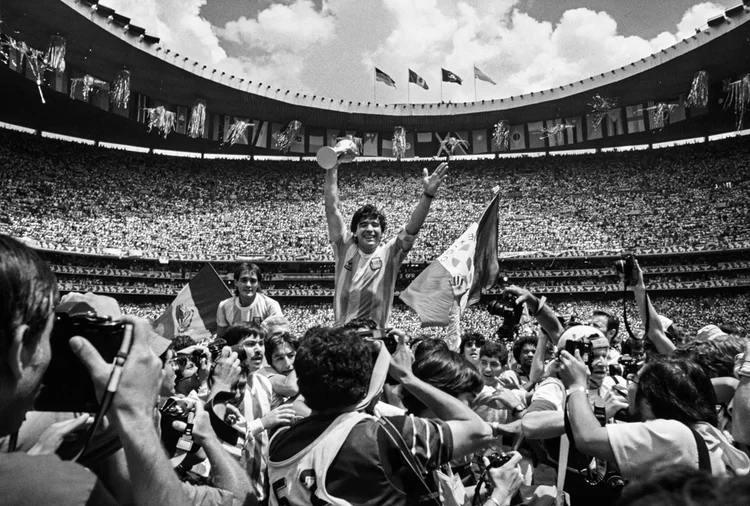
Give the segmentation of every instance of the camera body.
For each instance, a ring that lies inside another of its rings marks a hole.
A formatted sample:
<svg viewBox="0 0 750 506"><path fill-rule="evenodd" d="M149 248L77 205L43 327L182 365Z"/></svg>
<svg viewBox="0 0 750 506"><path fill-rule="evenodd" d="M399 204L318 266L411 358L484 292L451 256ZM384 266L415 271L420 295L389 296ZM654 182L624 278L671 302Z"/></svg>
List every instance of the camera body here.
<svg viewBox="0 0 750 506"><path fill-rule="evenodd" d="M633 254L623 254L619 260L615 261L615 268L617 272L623 274L626 286L635 286L637 283L637 279L635 271L634 260L635 258Z"/></svg>
<svg viewBox="0 0 750 506"><path fill-rule="evenodd" d="M391 355L395 352L398 345L398 340L396 336L389 335L391 328L376 328L378 329L362 330L356 332L359 337L382 341L387 350Z"/></svg>
<svg viewBox="0 0 750 506"><path fill-rule="evenodd" d="M590 341L586 340L568 340L565 344L565 350L572 355L575 356L575 351L578 350L581 357L588 366L590 366L593 359L593 351L592 346Z"/></svg>
<svg viewBox="0 0 750 506"><path fill-rule="evenodd" d="M35 410L42 411L97 412L99 405L95 393L93 382L86 368L70 348L69 341L73 336L81 336L88 340L97 350L105 362L112 363L120 348L125 330L125 324L111 319L97 316L92 312L80 314L56 313L54 325L50 340L51 352L51 360L43 379L43 385L35 404Z"/></svg>
<svg viewBox="0 0 750 506"><path fill-rule="evenodd" d="M236 352L238 356L238 359L242 365L247 359L247 353L243 345L241 344L236 344L231 347L232 352Z"/></svg>
<svg viewBox="0 0 750 506"><path fill-rule="evenodd" d="M492 316L499 316L504 320L497 332L498 337L512 339L515 327L520 323L523 312L523 304L517 304L515 296L512 293L506 292L501 294L499 299L488 303L487 310Z"/></svg>
<svg viewBox="0 0 750 506"><path fill-rule="evenodd" d="M634 377L637 375L639 368L637 360L633 357L627 354L622 356L618 359L618 363L622 368L622 376L626 378Z"/></svg>
<svg viewBox="0 0 750 506"><path fill-rule="evenodd" d="M488 457L489 463L488 467L493 468L498 468L504 465L511 460L511 456L505 453L501 452L495 452Z"/></svg>

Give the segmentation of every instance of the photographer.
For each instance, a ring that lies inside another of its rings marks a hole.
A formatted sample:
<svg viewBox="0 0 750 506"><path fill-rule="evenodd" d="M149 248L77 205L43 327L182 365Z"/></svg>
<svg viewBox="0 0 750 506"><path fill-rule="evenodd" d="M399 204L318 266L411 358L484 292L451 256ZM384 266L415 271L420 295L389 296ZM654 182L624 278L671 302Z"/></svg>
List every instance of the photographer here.
<svg viewBox="0 0 750 506"><path fill-rule="evenodd" d="M635 382L630 385L628 393L629 413L635 422L601 426L586 399L586 367L577 351L574 356L564 350L560 356L560 376L568 389L568 413L574 441L581 450L600 459L617 463L624 478L631 479L646 476L658 468L683 464L708 470L716 475L736 474L741 475L750 473L750 458L732 446L721 431L716 428L717 419L715 410L716 398L711 381L699 365L688 359L662 357L649 362L640 371ZM703 452L708 458L700 458Z"/></svg>
<svg viewBox="0 0 750 506"><path fill-rule="evenodd" d="M594 418L598 426L614 417L617 412L626 407L624 379L610 376L607 361L609 346L608 340L600 331L591 326L577 325L564 332L558 342L560 349L575 348L583 349L587 360L583 370L582 389L586 394L582 397L590 412L595 407L599 416ZM522 419L523 432L526 438L533 441L541 459L547 464L556 468L559 464L561 437L566 433L565 414L566 399L573 390L566 390L558 371L559 361L554 361L551 366L550 375L537 386L529 406ZM572 504L589 504L597 500L606 505L617 497L618 490L612 486L610 480L615 470L603 459L593 460L593 455L572 439L566 465L566 477L563 490L571 495ZM617 396L612 391L620 391Z"/></svg>
<svg viewBox="0 0 750 506"><path fill-rule="evenodd" d="M50 342L55 316L53 310L57 294L56 280L49 267L35 252L12 238L0 235L0 397L0 436L10 435L18 431L26 413L32 406L51 358ZM126 316L122 321L133 325L133 341L110 412L110 418L120 437L132 478L132 493L136 504L186 504L188 500L161 447L153 419L153 408L159 388L162 364L149 347L150 328L146 320ZM57 456L31 456L21 453L0 454L0 478L3 495L18 504L80 504L88 502L95 504L114 504L114 499L93 474L76 464L61 461ZM91 343L80 337L70 339L71 348L86 366L100 394L104 391L110 376L111 366L105 362Z"/></svg>

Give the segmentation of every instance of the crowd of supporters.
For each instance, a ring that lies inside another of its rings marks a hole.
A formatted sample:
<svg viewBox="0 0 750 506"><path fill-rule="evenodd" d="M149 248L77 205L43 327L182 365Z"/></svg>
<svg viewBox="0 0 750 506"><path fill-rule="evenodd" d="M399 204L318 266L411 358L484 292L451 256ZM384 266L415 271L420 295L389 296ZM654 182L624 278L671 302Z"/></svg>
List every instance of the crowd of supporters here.
<svg viewBox="0 0 750 506"><path fill-rule="evenodd" d="M0 132L0 196L5 204L0 211L0 232L33 239L52 248L79 248L100 253L111 247L126 252L134 250L147 256L274 255L331 259L323 222L322 170L313 162L198 160L128 153L51 140L12 132ZM750 186L747 157L750 150L743 137L691 146L639 152L451 162L449 176L411 255L430 259L442 253L480 214L496 184L504 197L500 209L499 249L505 252L625 249L726 244L750 240ZM343 214L349 214L366 200L389 210L389 235L406 221L418 189L421 166L435 162L369 162L342 166L340 196Z"/></svg>

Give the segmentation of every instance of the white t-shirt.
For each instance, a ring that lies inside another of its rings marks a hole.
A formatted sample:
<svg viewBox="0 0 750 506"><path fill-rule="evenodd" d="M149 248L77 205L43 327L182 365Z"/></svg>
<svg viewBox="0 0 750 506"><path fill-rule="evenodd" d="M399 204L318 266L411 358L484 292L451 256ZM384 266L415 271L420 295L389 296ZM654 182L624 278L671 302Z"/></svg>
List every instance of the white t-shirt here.
<svg viewBox="0 0 750 506"><path fill-rule="evenodd" d="M257 293L253 302L250 306L244 307L240 306L239 297L237 296L223 300L219 305L217 311L217 325L221 327L227 327L233 324L243 322L251 322L259 324L268 317L273 316L283 316L279 303L273 299L261 293Z"/></svg>
<svg viewBox="0 0 750 506"><path fill-rule="evenodd" d="M606 426L610 444L623 477L629 479L652 475L655 469L667 466L684 465L699 467L698 450L694 436L687 426L676 420L657 419L644 422L634 423L610 424ZM694 428L704 439L708 448L713 474L719 476L730 474L744 475L750 473L750 458L738 449L734 448L720 431L707 423L698 423Z"/></svg>

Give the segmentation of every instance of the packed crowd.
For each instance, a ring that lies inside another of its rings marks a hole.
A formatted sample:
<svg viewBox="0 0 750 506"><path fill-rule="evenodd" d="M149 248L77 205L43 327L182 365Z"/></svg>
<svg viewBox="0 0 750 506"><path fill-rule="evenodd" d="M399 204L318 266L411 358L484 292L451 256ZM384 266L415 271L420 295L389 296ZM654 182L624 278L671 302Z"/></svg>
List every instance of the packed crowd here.
<svg viewBox="0 0 750 506"><path fill-rule="evenodd" d="M33 239L54 247L82 247L100 253L109 248L140 251L147 256L234 254L249 256L270 254L332 258L321 216L323 172L314 162L196 160L127 153L50 140L7 131L0 133L0 198L5 204L0 211L0 232ZM671 246L719 245L750 240L750 184L747 165L748 144L741 138L700 145L641 152L573 156L451 162L449 176L439 199L435 201L411 256L433 258L443 252L480 214L496 184L504 196L500 211L499 246L504 252L586 250L614 250ZM367 162L342 167L341 211L347 216L366 200L389 210L390 234L406 221L418 191L422 163ZM715 184L719 181L732 181L731 187Z"/></svg>
<svg viewBox="0 0 750 506"><path fill-rule="evenodd" d="M629 294L631 336L615 301L548 300L513 284L505 289L525 310L518 320L504 321L504 341L491 338L500 320L479 307L469 311L450 335L429 335L401 324L404 312L394 311L391 328L382 336L372 320L355 320L333 328L331 310L310 306L279 306L257 293L261 277L257 267L238 268L236 296L218 305L216 334L199 341L183 334L164 340L144 319L120 316L140 309L100 296L73 294L57 302L56 278L47 264L25 245L0 234L0 316L0 350L4 355L0 372L0 504L125 504L264 505L361 504L495 506L550 504L562 496L569 505L705 504L728 506L750 501L750 345L745 324L747 295L651 302L640 268ZM127 323L121 339L133 339L128 353L110 364L96 338L109 327L101 323L83 339L64 322L91 320L91 314ZM258 310L233 305L248 293L264 303L271 313L258 324L236 312ZM95 384L66 391L79 378L70 368L80 360ZM101 405L111 405L104 424L101 409L92 423L86 413L107 386ZM77 463L61 461L59 455L78 455ZM54 346L55 339L70 339L69 347Z"/></svg>
<svg viewBox="0 0 750 506"><path fill-rule="evenodd" d="M668 317L688 335L693 335L707 323L720 323L742 333L750 332L750 294L715 294L710 296L701 295L652 297L659 313ZM588 299L561 295L548 297L548 303L560 316L569 321L583 321L597 308L616 314L623 320L623 306L621 300ZM312 325L331 325L333 321L333 311L331 303L307 303L282 301L282 308L293 333L299 336ZM485 303L467 308L461 317L461 327L487 336L494 336L502 321L499 317L489 314ZM391 321L393 327L403 329L412 335L427 333L440 337L445 337L445 330L437 327L422 329L417 314L410 308L402 304L396 304L393 309ZM168 303L119 301L124 313L155 320L167 310ZM634 333L642 332L642 322L633 305L632 298L628 298L626 305L628 321Z"/></svg>

